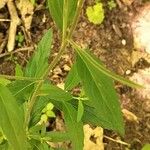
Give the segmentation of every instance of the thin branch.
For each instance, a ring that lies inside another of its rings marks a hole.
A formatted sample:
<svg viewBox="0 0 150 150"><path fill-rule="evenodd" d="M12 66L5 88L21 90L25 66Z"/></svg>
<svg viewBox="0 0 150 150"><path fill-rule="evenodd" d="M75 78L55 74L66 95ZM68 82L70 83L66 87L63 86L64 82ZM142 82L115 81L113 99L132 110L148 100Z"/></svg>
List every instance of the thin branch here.
<svg viewBox="0 0 150 150"><path fill-rule="evenodd" d="M43 79L35 78L27 77L15 76L5 75L1 75L0 73L0 78L5 78L11 80L23 80L34 81L38 80L36 81L43 81Z"/></svg>
<svg viewBox="0 0 150 150"><path fill-rule="evenodd" d="M10 22L12 20L8 19L0 19L0 22Z"/></svg>
<svg viewBox="0 0 150 150"><path fill-rule="evenodd" d="M20 48L15 50L15 51L3 53L4 54L0 54L0 58L10 55L11 55L18 52L27 51L33 51L34 47L23 47L25 48Z"/></svg>
<svg viewBox="0 0 150 150"><path fill-rule="evenodd" d="M127 143L120 140L116 140L112 138L105 135L104 134L104 138L105 138L112 141L120 144L125 145L129 147L130 147L130 144Z"/></svg>

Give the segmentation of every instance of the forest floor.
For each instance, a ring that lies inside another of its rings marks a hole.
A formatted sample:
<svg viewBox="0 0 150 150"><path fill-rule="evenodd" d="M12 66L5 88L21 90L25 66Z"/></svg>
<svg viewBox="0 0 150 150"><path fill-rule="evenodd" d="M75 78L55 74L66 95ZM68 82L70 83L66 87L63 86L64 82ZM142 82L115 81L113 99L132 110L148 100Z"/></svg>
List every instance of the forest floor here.
<svg viewBox="0 0 150 150"><path fill-rule="evenodd" d="M133 53L135 50L133 42L133 37L131 27L130 25L132 21L134 16L138 13L140 9L145 4L140 0L132 0L134 2L131 4L126 5L120 0L116 0L117 6L111 10L109 8L106 1L104 0L103 1L105 12L105 19L101 25L95 25L89 22L85 13L85 8L89 5L93 5L93 0L86 0L85 4L76 29L73 36L74 40L82 46L88 48L99 58L100 58L109 69L127 78L132 78L132 75L142 69L148 68L150 67L150 63L149 59L144 56L146 55L140 55L140 57L133 58ZM58 33L56 28L52 20L43 0L38 0L37 5L34 11L32 22L30 28L30 37L29 39L22 22L17 29L17 35L21 32L25 40L19 44L17 40L15 41L15 45L13 53L8 53L6 48L8 40L10 22L0 21L0 74L14 75L15 71L15 67L16 63L20 64L23 68L25 66L34 49L32 48L36 45L43 35L46 30L52 27L54 31L53 56L57 55L57 52L59 48L59 42ZM150 142L150 99L138 95L135 89L132 89L119 83L116 83L116 89L120 98L121 105L124 112L125 131L126 131L124 138L121 138L121 140L131 145L129 149L132 150L140 150L143 145ZM59 63L54 70L52 75L50 76L50 80L54 83L60 86L63 83L66 76L73 61L74 56L74 52L68 48L68 51L63 55L62 59ZM128 148L126 145L118 143L109 139L104 138L103 142L106 150L127 150ZM0 9L0 19L10 19L10 15L7 6ZM111 138L115 140L119 138L119 135L111 131L104 130L104 135ZM136 58L136 61L132 60ZM126 0L130 2L130 0Z"/></svg>

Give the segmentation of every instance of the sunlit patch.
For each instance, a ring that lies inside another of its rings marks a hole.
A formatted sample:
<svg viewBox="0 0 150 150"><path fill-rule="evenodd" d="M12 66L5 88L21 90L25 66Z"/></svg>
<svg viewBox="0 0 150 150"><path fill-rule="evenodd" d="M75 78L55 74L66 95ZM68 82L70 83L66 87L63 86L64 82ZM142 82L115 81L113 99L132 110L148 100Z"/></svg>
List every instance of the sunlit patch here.
<svg viewBox="0 0 150 150"><path fill-rule="evenodd" d="M134 19L132 24L132 28L134 41L134 45L136 49L139 49L143 51L145 50L146 52L150 54L150 3L147 3L146 6L144 6Z"/></svg>

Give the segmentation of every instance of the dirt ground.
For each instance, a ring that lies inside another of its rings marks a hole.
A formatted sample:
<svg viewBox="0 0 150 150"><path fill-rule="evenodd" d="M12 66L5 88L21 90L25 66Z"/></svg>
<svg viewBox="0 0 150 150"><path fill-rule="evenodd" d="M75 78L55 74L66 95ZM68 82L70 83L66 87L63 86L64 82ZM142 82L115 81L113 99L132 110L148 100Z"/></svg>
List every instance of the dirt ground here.
<svg viewBox="0 0 150 150"><path fill-rule="evenodd" d="M140 69L150 67L150 62L149 62L143 58L139 59L133 66L131 57L134 49L132 31L130 25L134 16L138 13L139 9L145 4L140 0L135 0L132 4L127 6L120 0L116 0L117 7L110 11L105 0L103 0L105 12L105 19L101 25L95 25L89 22L85 14L85 9L87 5L93 4L93 0L88 0L85 2L84 9L80 17L78 25L74 33L73 37L76 42L83 46L91 49L96 56L100 58L109 69L127 78L131 76ZM126 133L124 138L121 138L121 140L127 143L131 144L130 150L140 150L143 145L150 142L150 102L145 99L140 97L136 94L135 90L123 85L116 83L116 89L119 95L122 108L127 110L133 113L139 120L131 120L126 117L124 117ZM55 40L53 44L53 56L56 56L59 46L59 40L56 27L55 26L51 19L48 11L45 7L42 0L38 0L38 4L42 4L34 12L33 18L31 26L31 39L28 41L25 39L21 47L28 47L35 46L41 38L43 34L48 28L52 27L54 30L54 36ZM16 62L24 66L28 60L31 54L31 51L21 51L10 55L4 56L7 52L6 48L6 44L8 39L8 34L9 22L0 22L0 74L14 75L14 70ZM73 60L73 56L74 52L69 48L68 51L63 57L59 65L55 69L50 79L55 83L58 84L63 82L68 72L67 68L66 66L70 67ZM124 145L104 138L105 148L107 150L126 150L129 148ZM7 7L3 7L5 8L0 9L0 18L10 19ZM109 131L105 130L104 134L116 140L119 137L116 133ZM23 27L23 23L18 27L17 32L21 31L24 35ZM15 50L19 48L16 41ZM2 44L4 45L2 48Z"/></svg>

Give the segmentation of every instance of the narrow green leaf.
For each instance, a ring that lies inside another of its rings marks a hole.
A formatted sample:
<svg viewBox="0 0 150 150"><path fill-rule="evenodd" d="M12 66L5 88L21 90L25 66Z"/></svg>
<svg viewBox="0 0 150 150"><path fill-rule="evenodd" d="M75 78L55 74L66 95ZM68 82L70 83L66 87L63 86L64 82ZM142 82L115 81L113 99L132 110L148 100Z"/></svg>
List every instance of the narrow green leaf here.
<svg viewBox="0 0 150 150"><path fill-rule="evenodd" d="M27 65L25 72L25 76L32 77L37 77L39 78L43 76L43 74L48 67L48 60L50 52L52 40L52 31L50 28L43 37L41 41L40 41L38 45L37 50L33 56L32 58Z"/></svg>
<svg viewBox="0 0 150 150"><path fill-rule="evenodd" d="M70 41L70 42L74 48L77 52L78 54L82 59L87 66L90 64L95 68L107 76L112 78L113 79L118 81L131 87L136 88L142 88L144 87L140 85L133 82L118 75L112 72L105 68L103 64L93 55L91 54L86 50L81 49L77 44L72 41Z"/></svg>
<svg viewBox="0 0 150 150"><path fill-rule="evenodd" d="M96 126L100 126L104 128L104 127L108 129L112 129L111 123L107 122L105 118L102 117L104 116L100 116L99 113L96 112L94 107L91 106L91 103L88 99L88 104L87 101L81 102L83 103L84 111L82 118L82 119L85 124L89 124L90 123ZM69 104L73 106L76 111L78 110L78 101L77 101L74 99L70 100L72 101L68 101ZM52 101L51 99L51 101L55 106L58 109L62 111L63 111L63 104L62 106L61 102ZM46 99L48 98L46 97L45 97Z"/></svg>
<svg viewBox="0 0 150 150"><path fill-rule="evenodd" d="M68 101L72 99L72 95L68 92L65 91L54 85L50 84L44 84L41 88L40 92L39 93L40 96L44 95L42 96L47 96L51 99L53 99L57 101L65 101L63 100Z"/></svg>
<svg viewBox="0 0 150 150"><path fill-rule="evenodd" d="M44 140L54 142L61 142L69 140L69 138L70 138L68 133L64 132L50 131L52 132L46 132L46 133L43 138Z"/></svg>
<svg viewBox="0 0 150 150"><path fill-rule="evenodd" d="M40 130L41 132L43 125L39 124L38 124L34 126L30 128L29 129L29 133L32 135L39 133Z"/></svg>
<svg viewBox="0 0 150 150"><path fill-rule="evenodd" d="M78 103L78 109L77 118L77 122L80 122L82 118L84 111L84 107L81 100L79 100Z"/></svg>
<svg viewBox="0 0 150 150"><path fill-rule="evenodd" d="M122 116L120 106L117 95L115 91L113 83L111 78L110 78L101 72L96 68L89 62L87 67L85 62L79 57L77 59L77 64L78 74L79 74L82 81L85 92L85 93L89 98L93 106L95 107L95 111L105 120L111 124L111 129L112 129L118 132L122 135L124 134L124 129ZM108 127L108 123L104 126Z"/></svg>
<svg viewBox="0 0 150 150"><path fill-rule="evenodd" d="M27 97L32 93L32 91L34 88L35 81L30 82L32 81L19 80L17 80L7 85L8 89L10 90L12 94L16 99L18 103L19 104L25 103L24 102L26 99L27 101Z"/></svg>
<svg viewBox="0 0 150 150"><path fill-rule="evenodd" d="M70 139L72 142L72 144L73 148L71 149L78 150L83 150L84 135L83 130L83 123L81 121L79 122L76 121L77 116L77 112L72 105L66 102L63 102L63 109L65 122L67 130L68 134L69 132Z"/></svg>
<svg viewBox="0 0 150 150"><path fill-rule="evenodd" d="M21 110L18 105L16 101L10 92L7 88L1 85L0 86L0 107L1 105L0 114L0 125L2 129L4 134L8 140L9 143L14 150L26 150L26 134L24 129L23 126L24 117Z"/></svg>
<svg viewBox="0 0 150 150"><path fill-rule="evenodd" d="M23 76L23 72L21 67L17 62L15 69L15 76L21 76L22 77Z"/></svg>
<svg viewBox="0 0 150 150"><path fill-rule="evenodd" d="M113 130L112 126L110 122L107 122L105 118L102 117L104 116L100 116L98 112L96 112L94 107L90 106L92 104L89 104L89 100L87 105L87 102L84 101L83 103L84 111L82 118L83 122L86 124L92 123L91 124L96 126L100 126L104 128L111 129ZM78 108L78 104L73 100L72 99L71 104L77 111Z"/></svg>
<svg viewBox="0 0 150 150"><path fill-rule="evenodd" d="M39 150L37 149L42 150L50 150L50 147L47 143L43 142L45 143L41 143L37 145L36 150Z"/></svg>
<svg viewBox="0 0 150 150"><path fill-rule="evenodd" d="M50 102L50 99L46 97L42 96L44 97L38 97L35 104L33 108L32 115L31 116L30 127L32 127L37 124L40 120L43 108Z"/></svg>
<svg viewBox="0 0 150 150"><path fill-rule="evenodd" d="M141 149L144 150L150 150L150 144L145 144L143 148Z"/></svg>
<svg viewBox="0 0 150 150"><path fill-rule="evenodd" d="M53 19L58 27L58 28L62 30L63 24L63 0L48 0L48 5L50 12L51 15Z"/></svg>
<svg viewBox="0 0 150 150"><path fill-rule="evenodd" d="M11 149L10 148L8 144L8 142L3 143L5 144L0 144L0 150L13 150Z"/></svg>
<svg viewBox="0 0 150 150"><path fill-rule="evenodd" d="M57 101L57 103L60 102L64 101L68 101L72 99L72 95L68 92L65 91L61 89L56 86L49 84L44 84L41 88L39 95L40 96L41 94L41 97L38 98L34 106L32 113L31 124L30 122L31 126L36 124L40 119L41 115L41 113L43 109L47 104L53 100L55 101L53 102Z"/></svg>
<svg viewBox="0 0 150 150"><path fill-rule="evenodd" d="M69 73L65 81L65 90L68 90L66 91L70 90L79 84L80 80L77 70L76 63L74 64L73 65L70 71L69 72Z"/></svg>
<svg viewBox="0 0 150 150"><path fill-rule="evenodd" d="M64 2L64 0L48 0L48 5L50 12L50 13L58 28L62 31L63 29L63 23L64 17L68 17L67 18L67 26L68 28L71 24L74 18L77 6L77 4L78 0L66 0L67 4L68 5L63 6ZM67 13L65 16L64 16L63 11L64 13L63 7Z"/></svg>
<svg viewBox="0 0 150 150"><path fill-rule="evenodd" d="M6 86L11 83L11 81L4 78L1 78L0 76L0 84L3 84L1 85Z"/></svg>

